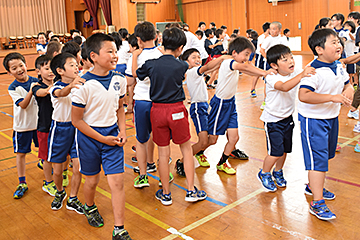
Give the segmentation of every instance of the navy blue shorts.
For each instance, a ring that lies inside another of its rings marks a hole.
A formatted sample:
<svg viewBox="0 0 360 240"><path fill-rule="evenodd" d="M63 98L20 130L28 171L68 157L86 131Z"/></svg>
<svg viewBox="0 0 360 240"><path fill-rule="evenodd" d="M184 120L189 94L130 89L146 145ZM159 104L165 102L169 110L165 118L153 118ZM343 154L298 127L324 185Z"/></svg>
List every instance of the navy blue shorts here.
<svg viewBox="0 0 360 240"><path fill-rule="evenodd" d="M254 58L256 54L253 52L252 52L250 56L248 61L252 61Z"/></svg>
<svg viewBox="0 0 360 240"><path fill-rule="evenodd" d="M66 161L67 155L70 155L71 158L76 158L78 157L75 144L75 128L71 122L60 122L52 121L48 139L48 157L47 161L54 163L62 163Z"/></svg>
<svg viewBox="0 0 360 240"><path fill-rule="evenodd" d="M114 71L118 73L120 73L124 75L125 77L125 72L127 65L125 64L117 64L116 68L112 71Z"/></svg>
<svg viewBox="0 0 360 240"><path fill-rule="evenodd" d="M79 156L80 170L81 173L88 176L92 176L98 174L101 170L101 164L106 175L109 174L116 174L124 172L124 154L123 147L117 146L119 145L111 146L107 145L89 137L84 134L77 129L76 130L76 147ZM119 130L117 123L112 126L108 127L91 127L97 132L104 136L118 136Z"/></svg>
<svg viewBox="0 0 360 240"><path fill-rule="evenodd" d="M301 131L301 138L304 158L305 166L306 170L312 170L324 172L328 171L328 160L334 157L336 149L338 136L338 117L331 119L318 119L306 118L299 114L299 118Z"/></svg>
<svg viewBox="0 0 360 240"><path fill-rule="evenodd" d="M235 100L235 96L230 99L220 99L214 95L210 102L211 109L209 115L209 122L208 127L209 125L208 133L211 135L224 135L227 129L232 128L238 128L237 114L236 109Z"/></svg>
<svg viewBox="0 0 360 240"><path fill-rule="evenodd" d="M194 125L196 129L197 134L199 134L199 132L206 131L208 131L208 110L209 106L207 102L195 102L197 103L192 103L190 109L190 115L193 121Z"/></svg>
<svg viewBox="0 0 360 240"><path fill-rule="evenodd" d="M292 149L292 137L294 125L293 117L290 116L277 122L265 122L264 125L266 136L268 155L276 157L281 157L285 153L291 153Z"/></svg>
<svg viewBox="0 0 360 240"><path fill-rule="evenodd" d="M348 74L354 74L355 72L355 64L347 64L346 66L346 70Z"/></svg>
<svg viewBox="0 0 360 240"><path fill-rule="evenodd" d="M260 54L256 54L255 57L255 66L261 69L265 70L269 70L271 68L269 64L267 62L265 58Z"/></svg>
<svg viewBox="0 0 360 240"><path fill-rule="evenodd" d="M31 152L31 145L32 141L34 142L35 146L36 147L40 146L38 145L37 130L31 130L33 131L29 131L21 132L13 131L13 143L14 153L27 153Z"/></svg>
<svg viewBox="0 0 360 240"><path fill-rule="evenodd" d="M152 129L150 117L151 108L152 106L152 101L135 100L134 109L134 115L136 132L136 136L137 140L141 143L145 143L149 140Z"/></svg>

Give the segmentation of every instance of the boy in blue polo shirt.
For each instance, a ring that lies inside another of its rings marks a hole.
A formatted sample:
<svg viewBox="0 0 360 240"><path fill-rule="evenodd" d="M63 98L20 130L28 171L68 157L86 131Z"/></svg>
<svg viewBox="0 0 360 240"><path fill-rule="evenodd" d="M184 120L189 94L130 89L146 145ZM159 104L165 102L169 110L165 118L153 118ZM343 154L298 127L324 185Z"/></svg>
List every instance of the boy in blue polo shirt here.
<svg viewBox="0 0 360 240"><path fill-rule="evenodd" d="M353 89L349 83L349 76L339 61L343 49L338 36L334 30L330 29L319 29L314 31L309 38L308 43L315 56L319 56L310 65L316 69L316 74L302 79L300 83L298 111L301 130L301 136L305 167L308 172L309 184L306 186L305 193L309 195L313 195L313 200L310 204L310 213L323 220L328 220L336 218L336 215L329 210L325 203L324 199L331 200L335 198L335 195L324 188L325 175L328 170L328 160L334 157L337 143L338 133L338 116L340 111L341 105L350 106L353 95Z"/></svg>
<svg viewBox="0 0 360 240"><path fill-rule="evenodd" d="M114 227L112 239L123 239L132 240L124 227L125 199L124 182L123 175L125 166L123 146L126 140L125 114L123 104L123 99L126 93L126 80L124 76L113 71L116 67L118 58L117 55L117 49L113 38L104 34L98 33L89 37L86 42L86 49L89 60L94 64L94 69L82 76L86 81L81 87L73 92L72 101L72 123L77 128L76 133L76 141L81 169L81 173L85 175L84 192L85 201L84 212L90 225L96 227L101 227L104 223L103 219L99 213L94 201L97 186L100 179L101 164L106 175L111 191L111 196L114 218Z"/></svg>
<svg viewBox="0 0 360 240"><path fill-rule="evenodd" d="M16 153L16 163L19 180L19 184L13 196L16 199L21 198L28 189L25 177L25 154L31 152L31 143L33 139L37 147L37 137L36 133L37 125L37 119L38 107L32 93L32 88L33 84L37 84L38 80L35 78L27 75L27 69L25 59L21 54L16 52L7 54L4 59L3 62L4 67L9 74L15 78L8 88L8 91L14 103L13 108L13 137L14 153Z"/></svg>

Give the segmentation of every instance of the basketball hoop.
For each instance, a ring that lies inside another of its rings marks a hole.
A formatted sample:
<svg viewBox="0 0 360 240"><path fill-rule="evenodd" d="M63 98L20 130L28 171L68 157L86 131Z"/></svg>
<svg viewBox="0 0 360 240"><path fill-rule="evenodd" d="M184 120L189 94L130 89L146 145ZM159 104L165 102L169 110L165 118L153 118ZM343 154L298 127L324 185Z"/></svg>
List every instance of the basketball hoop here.
<svg viewBox="0 0 360 240"><path fill-rule="evenodd" d="M278 0L272 0L272 6L277 6L278 2Z"/></svg>

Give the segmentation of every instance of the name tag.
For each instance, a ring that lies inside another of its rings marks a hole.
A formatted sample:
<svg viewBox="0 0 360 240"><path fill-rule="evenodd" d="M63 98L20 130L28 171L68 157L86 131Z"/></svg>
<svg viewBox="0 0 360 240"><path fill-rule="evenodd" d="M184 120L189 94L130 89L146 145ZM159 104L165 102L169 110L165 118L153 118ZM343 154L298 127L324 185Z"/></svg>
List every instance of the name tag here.
<svg viewBox="0 0 360 240"><path fill-rule="evenodd" d="M172 114L172 119L174 120L178 120L184 118L184 112L179 112L181 113L176 113Z"/></svg>

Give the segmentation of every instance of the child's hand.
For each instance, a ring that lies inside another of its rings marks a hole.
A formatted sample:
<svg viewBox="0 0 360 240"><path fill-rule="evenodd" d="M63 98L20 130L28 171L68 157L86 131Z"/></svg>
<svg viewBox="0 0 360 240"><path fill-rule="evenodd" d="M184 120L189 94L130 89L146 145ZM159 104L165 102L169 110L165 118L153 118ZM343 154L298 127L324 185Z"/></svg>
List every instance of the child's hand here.
<svg viewBox="0 0 360 240"><path fill-rule="evenodd" d="M305 68L301 74L302 74L301 77L302 78L306 77L310 77L310 76L315 74L316 72L315 68L311 67L312 66L309 66L305 67Z"/></svg>
<svg viewBox="0 0 360 240"><path fill-rule="evenodd" d="M265 76L271 74L277 74L277 71L275 69L269 68L271 69L267 70Z"/></svg>
<svg viewBox="0 0 360 240"><path fill-rule="evenodd" d="M353 99L354 94L354 90L352 86L350 85L351 86L347 86L346 88L342 93L343 97L344 96L352 101Z"/></svg>
<svg viewBox="0 0 360 240"><path fill-rule="evenodd" d="M138 48L140 49L136 49L132 54L133 54L133 57L137 57L138 56L142 53L143 49L142 48Z"/></svg>
<svg viewBox="0 0 360 240"><path fill-rule="evenodd" d="M119 145L120 143L120 139L119 137L111 136L105 136L104 139L103 143L107 145L112 146Z"/></svg>
<svg viewBox="0 0 360 240"><path fill-rule="evenodd" d="M82 77L77 76L70 85L71 85L71 88L81 88L79 87L85 83L85 79L81 78Z"/></svg>
<svg viewBox="0 0 360 240"><path fill-rule="evenodd" d="M333 95L331 99L332 102L336 103L340 103L344 105L345 106L350 106L352 102L352 100L341 94L336 94L338 95Z"/></svg>
<svg viewBox="0 0 360 240"><path fill-rule="evenodd" d="M121 134L121 132L120 132L117 137L119 139L119 143L116 145L121 146L123 146L127 141L127 139L126 134Z"/></svg>

